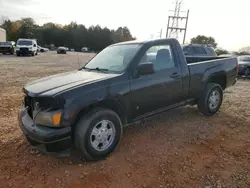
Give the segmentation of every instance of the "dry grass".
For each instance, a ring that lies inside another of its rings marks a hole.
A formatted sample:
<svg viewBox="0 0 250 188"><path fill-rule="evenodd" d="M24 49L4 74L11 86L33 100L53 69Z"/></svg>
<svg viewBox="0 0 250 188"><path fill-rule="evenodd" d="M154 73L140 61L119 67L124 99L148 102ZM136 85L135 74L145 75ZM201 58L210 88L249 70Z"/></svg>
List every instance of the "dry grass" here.
<svg viewBox="0 0 250 188"><path fill-rule="evenodd" d="M58 55L52 51L33 57L0 56L0 88L0 163L0 183L1 187L105 187L172 187L181 188L220 187L245 188L250 187L250 119L249 115L250 109L250 80L239 80L235 86L230 88L225 92L223 105L219 113L212 117L203 117L195 107L181 108L155 116L137 125L132 126L125 129L120 147L106 160L93 163L82 164L77 155L64 159L59 159L33 152L30 146L22 135L17 123L17 113L23 98L21 88L27 82L45 76L78 68L77 57L76 53L69 53L65 55ZM82 65L94 54L86 54L80 53L79 58Z"/></svg>

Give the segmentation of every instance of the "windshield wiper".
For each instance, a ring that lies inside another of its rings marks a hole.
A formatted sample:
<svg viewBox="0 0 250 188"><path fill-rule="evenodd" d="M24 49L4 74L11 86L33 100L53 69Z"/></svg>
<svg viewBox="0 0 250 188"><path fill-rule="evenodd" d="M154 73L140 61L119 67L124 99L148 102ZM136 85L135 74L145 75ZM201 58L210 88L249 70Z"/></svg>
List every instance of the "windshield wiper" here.
<svg viewBox="0 0 250 188"><path fill-rule="evenodd" d="M107 69L97 67L95 68L90 68L84 67L81 69L94 70L95 70L103 72L110 71Z"/></svg>

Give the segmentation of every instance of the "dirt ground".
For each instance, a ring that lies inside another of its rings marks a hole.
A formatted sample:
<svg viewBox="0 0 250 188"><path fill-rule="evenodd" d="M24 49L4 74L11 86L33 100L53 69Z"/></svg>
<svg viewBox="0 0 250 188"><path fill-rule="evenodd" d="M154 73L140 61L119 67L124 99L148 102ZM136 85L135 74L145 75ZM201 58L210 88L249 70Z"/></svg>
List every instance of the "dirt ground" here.
<svg viewBox="0 0 250 188"><path fill-rule="evenodd" d="M123 137L120 145L117 149L108 159L98 162L86 163L80 160L78 155L74 154L68 158L56 158L44 155L32 149L22 134L17 123L17 114L23 98L22 86L29 81L53 74L75 69L79 67L77 53L69 53L65 55L57 55L54 51L33 57L0 56L0 183L0 187L34 187L38 188L49 187L53 188L62 187L76 188L91 187L117 187L128 188L133 187L152 188L150 187L170 188L250 188L250 99L250 80L239 80L236 85L226 90L222 107L219 113L212 117L203 117L195 107L187 107L178 109L155 116L138 124L125 128ZM79 53L80 64L84 64L92 55Z"/></svg>

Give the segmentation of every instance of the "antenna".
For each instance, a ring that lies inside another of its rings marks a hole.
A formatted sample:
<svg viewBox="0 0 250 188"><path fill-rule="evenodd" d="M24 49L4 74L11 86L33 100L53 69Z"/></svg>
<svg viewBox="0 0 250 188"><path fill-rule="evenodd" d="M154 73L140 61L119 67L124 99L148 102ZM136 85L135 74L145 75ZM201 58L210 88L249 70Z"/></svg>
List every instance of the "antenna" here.
<svg viewBox="0 0 250 188"><path fill-rule="evenodd" d="M79 55L77 51L77 56L78 60L79 70L81 67L80 66Z"/></svg>

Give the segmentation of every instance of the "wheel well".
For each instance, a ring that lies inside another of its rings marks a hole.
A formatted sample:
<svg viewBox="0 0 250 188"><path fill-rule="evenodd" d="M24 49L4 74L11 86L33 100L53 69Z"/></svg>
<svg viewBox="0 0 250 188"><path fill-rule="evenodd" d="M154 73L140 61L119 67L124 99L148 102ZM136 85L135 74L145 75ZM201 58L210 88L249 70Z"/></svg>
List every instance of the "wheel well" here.
<svg viewBox="0 0 250 188"><path fill-rule="evenodd" d="M73 126L74 127L79 119L85 115L83 114L86 114L91 110L98 107L101 107L109 109L115 112L119 116L121 120L123 125L125 125L127 122L127 117L124 109L122 105L119 101L113 99L111 100L106 100L95 103L87 106L81 109L79 113L77 115L74 121Z"/></svg>
<svg viewBox="0 0 250 188"><path fill-rule="evenodd" d="M216 83L220 85L224 91L225 87L226 89L227 82L226 75L224 74L220 74L222 75L216 75L211 77L208 81L208 83Z"/></svg>

